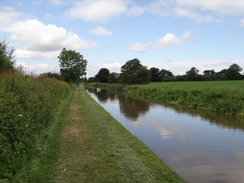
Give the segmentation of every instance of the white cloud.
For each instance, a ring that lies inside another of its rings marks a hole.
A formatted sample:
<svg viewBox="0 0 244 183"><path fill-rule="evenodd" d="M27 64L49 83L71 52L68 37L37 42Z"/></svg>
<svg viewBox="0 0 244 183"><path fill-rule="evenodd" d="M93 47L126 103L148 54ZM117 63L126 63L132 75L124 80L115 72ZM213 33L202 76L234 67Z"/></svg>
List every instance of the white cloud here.
<svg viewBox="0 0 244 183"><path fill-rule="evenodd" d="M15 11L12 7L0 7L0 31L8 31L10 26L11 26L11 24L15 22L18 18L23 16L23 13Z"/></svg>
<svg viewBox="0 0 244 183"><path fill-rule="evenodd" d="M135 43L137 44L133 44L129 46L129 49L133 51L140 52L146 52L147 50L147 44L141 43Z"/></svg>
<svg viewBox="0 0 244 183"><path fill-rule="evenodd" d="M66 15L72 18L83 19L81 20L89 21L93 21L106 22L112 18L119 15L127 12L128 8L127 7L130 1L128 0L85 0L81 1L77 1L72 8L67 11Z"/></svg>
<svg viewBox="0 0 244 183"><path fill-rule="evenodd" d="M148 5L147 11L154 14L158 14L162 16L173 16L186 17L192 19L193 19L198 22L220 22L219 18L215 17L221 16L225 16L244 15L244 1L242 0L236 0L232 1L228 0L176 0L168 1L162 0L158 0L153 2Z"/></svg>
<svg viewBox="0 0 244 183"><path fill-rule="evenodd" d="M112 32L107 30L103 27L99 27L101 26L98 27L94 29L92 29L91 28L90 33L100 36L112 35L113 33Z"/></svg>
<svg viewBox="0 0 244 183"><path fill-rule="evenodd" d="M244 18L240 20L240 25L244 26Z"/></svg>
<svg viewBox="0 0 244 183"><path fill-rule="evenodd" d="M106 63L102 64L104 68L106 68L110 70L110 72L119 72L121 68L121 64L117 62L113 62L111 63Z"/></svg>
<svg viewBox="0 0 244 183"><path fill-rule="evenodd" d="M60 70L58 65L53 65L45 63L30 64L23 62L16 62L16 67L20 67L19 66L23 67L24 71L28 74L32 74L31 73L39 75L39 74L49 72L53 72L58 73L59 71Z"/></svg>
<svg viewBox="0 0 244 183"><path fill-rule="evenodd" d="M13 42L26 46L27 47L21 50L17 50L18 56L20 58L45 58L50 57L54 58L54 53L61 50L63 48L78 50L89 48L93 48L97 46L97 43L86 41L82 39L77 35L72 32L67 32L64 28L51 24L46 25L35 19L31 19L33 20L21 21L17 22L13 24L9 30L12 34L9 39ZM55 58L58 56L56 54Z"/></svg>
<svg viewBox="0 0 244 183"><path fill-rule="evenodd" d="M190 36L190 32L186 32L181 36L183 37L178 37L174 34L170 33L167 34L163 37L156 41L151 44L153 44L155 48L160 48L165 47L178 45L182 44L186 42Z"/></svg>
<svg viewBox="0 0 244 183"><path fill-rule="evenodd" d="M226 0L213 0L215 1L209 0L177 0L177 4L181 6L193 8L196 8L202 11L210 11L214 12L218 14L225 15L237 15L244 14L244 1L242 0L232 0L234 1Z"/></svg>

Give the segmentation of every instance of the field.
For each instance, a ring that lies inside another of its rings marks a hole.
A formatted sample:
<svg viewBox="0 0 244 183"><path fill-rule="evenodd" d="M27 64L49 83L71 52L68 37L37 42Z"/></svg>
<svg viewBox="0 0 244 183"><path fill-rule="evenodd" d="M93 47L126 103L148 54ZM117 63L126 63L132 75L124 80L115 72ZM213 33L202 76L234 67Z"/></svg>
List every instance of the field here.
<svg viewBox="0 0 244 183"><path fill-rule="evenodd" d="M237 80L235 81L204 81L186 82L154 82L150 84L151 86L168 87L176 87L189 88L187 87L196 88L230 88L235 89L233 88L240 89L244 89L244 80Z"/></svg>
<svg viewBox="0 0 244 183"><path fill-rule="evenodd" d="M240 117L244 117L244 80L240 81L218 81L184 82L168 82L152 83L148 85L133 85L125 87L123 90L124 93L133 96L148 100L152 99L158 101L183 105L187 105L192 107L199 108L206 110L214 111L219 113L223 113L227 115L232 115Z"/></svg>

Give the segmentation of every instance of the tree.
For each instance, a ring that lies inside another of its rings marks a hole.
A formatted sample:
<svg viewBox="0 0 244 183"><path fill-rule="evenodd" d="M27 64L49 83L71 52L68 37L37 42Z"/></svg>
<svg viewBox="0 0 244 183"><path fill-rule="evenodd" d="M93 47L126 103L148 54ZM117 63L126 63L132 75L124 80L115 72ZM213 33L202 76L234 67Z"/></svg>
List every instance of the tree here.
<svg viewBox="0 0 244 183"><path fill-rule="evenodd" d="M199 74L198 76L199 70L194 67L193 67L188 71L186 73L186 77L188 81L195 81L199 80Z"/></svg>
<svg viewBox="0 0 244 183"><path fill-rule="evenodd" d="M149 70L145 67L141 65L139 60L135 58L135 59L127 61L121 68L121 70L120 79L119 79L121 83L126 84L140 84L149 83L150 81L151 75Z"/></svg>
<svg viewBox="0 0 244 183"><path fill-rule="evenodd" d="M15 61L14 56L14 50L13 48L9 48L7 43L4 41L0 41L0 72L4 71L13 70L14 70L14 63Z"/></svg>
<svg viewBox="0 0 244 183"><path fill-rule="evenodd" d="M60 70L61 75L64 79L65 81L70 82L74 82L79 81L82 76L86 74L86 68L87 62L80 53L72 50L66 50L64 47L63 49L58 57L59 58Z"/></svg>
<svg viewBox="0 0 244 183"><path fill-rule="evenodd" d="M110 74L108 78L108 82L109 84L114 83L118 83L119 75L118 73L113 72L111 73Z"/></svg>
<svg viewBox="0 0 244 183"><path fill-rule="evenodd" d="M174 80L174 76L172 72L171 72L167 70L163 69L160 71L160 75L161 81L170 81Z"/></svg>
<svg viewBox="0 0 244 183"><path fill-rule="evenodd" d="M213 69L211 70L207 70L203 71L203 74L202 79L205 80L216 80L217 78L216 77L216 73Z"/></svg>
<svg viewBox="0 0 244 183"><path fill-rule="evenodd" d="M243 78L243 76L239 73L243 70L239 65L235 64L232 64L227 70L225 74L228 79L233 80L239 80Z"/></svg>
<svg viewBox="0 0 244 183"><path fill-rule="evenodd" d="M96 76L95 74L95 78L96 78L98 82L104 83L108 83L108 79L110 72L107 68L104 68L100 69L98 73L97 74Z"/></svg>
<svg viewBox="0 0 244 183"><path fill-rule="evenodd" d="M150 68L151 76L151 82L157 82L161 81L159 69L155 67L151 67L153 68Z"/></svg>

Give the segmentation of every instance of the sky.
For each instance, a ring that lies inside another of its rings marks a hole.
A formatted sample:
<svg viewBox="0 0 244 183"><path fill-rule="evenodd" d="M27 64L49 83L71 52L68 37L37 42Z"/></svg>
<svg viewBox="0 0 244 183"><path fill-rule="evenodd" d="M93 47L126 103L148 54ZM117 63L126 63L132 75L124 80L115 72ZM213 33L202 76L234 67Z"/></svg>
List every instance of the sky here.
<svg viewBox="0 0 244 183"><path fill-rule="evenodd" d="M202 73L205 70L213 69L217 72L223 69L227 69L231 64L235 63L244 68L244 0L6 0L0 0L0 40L8 42L10 47L15 48L16 64L24 67L27 73L40 74L44 72L60 72L58 56L63 48L80 52L87 61L87 77L94 77L101 68L106 68L113 72L119 73L122 65L135 58L139 59L141 63L149 69L153 67L169 70L175 75L184 74L194 66Z"/></svg>

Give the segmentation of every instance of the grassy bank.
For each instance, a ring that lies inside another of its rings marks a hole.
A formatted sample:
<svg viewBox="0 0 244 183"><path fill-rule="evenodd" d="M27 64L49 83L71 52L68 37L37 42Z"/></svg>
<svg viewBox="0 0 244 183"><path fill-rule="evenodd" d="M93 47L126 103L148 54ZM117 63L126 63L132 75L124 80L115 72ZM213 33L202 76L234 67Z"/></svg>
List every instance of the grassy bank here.
<svg viewBox="0 0 244 183"><path fill-rule="evenodd" d="M145 99L152 99L169 103L182 104L197 108L201 108L205 110L208 110L235 116L244 117L244 81L216 81L212 82L180 82L158 83L153 83L149 85L138 85L128 86L122 90L129 95L134 96Z"/></svg>
<svg viewBox="0 0 244 183"><path fill-rule="evenodd" d="M89 96L83 88L79 88L75 93L70 105L69 112L66 118L66 124L62 132L60 156L57 168L55 182L114 182L166 182L184 182L177 174L166 165L162 161L157 155L131 134L114 119L98 104Z"/></svg>
<svg viewBox="0 0 244 183"><path fill-rule="evenodd" d="M25 76L19 73L14 72L12 73L1 73L0 88L0 163L0 182L29 182L30 172L29 162L35 159L38 161L46 145L46 141L49 137L49 131L53 128L53 117L55 112L61 101L62 101L68 97L71 91L71 87L66 83L54 79ZM38 167L35 165L34 169Z"/></svg>

